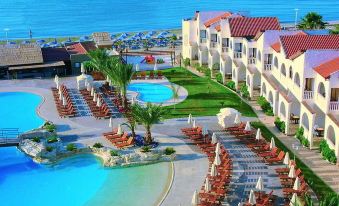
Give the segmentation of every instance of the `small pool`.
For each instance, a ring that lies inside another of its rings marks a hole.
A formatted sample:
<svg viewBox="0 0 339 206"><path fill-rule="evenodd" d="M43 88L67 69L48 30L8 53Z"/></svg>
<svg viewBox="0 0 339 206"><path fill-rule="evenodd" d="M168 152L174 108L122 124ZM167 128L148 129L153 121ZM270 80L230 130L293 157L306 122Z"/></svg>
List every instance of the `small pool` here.
<svg viewBox="0 0 339 206"><path fill-rule="evenodd" d="M138 93L137 99L144 102L158 103L162 103L172 99L173 95L173 91L168 87L160 84L152 83L133 83L128 86L128 90L133 91Z"/></svg>

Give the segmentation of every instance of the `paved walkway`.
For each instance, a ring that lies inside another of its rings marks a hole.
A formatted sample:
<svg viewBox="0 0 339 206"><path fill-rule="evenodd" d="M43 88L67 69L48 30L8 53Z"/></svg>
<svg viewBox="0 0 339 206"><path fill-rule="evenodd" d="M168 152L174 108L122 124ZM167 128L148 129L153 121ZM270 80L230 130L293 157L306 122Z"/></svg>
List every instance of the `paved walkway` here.
<svg viewBox="0 0 339 206"><path fill-rule="evenodd" d="M274 117L266 116L262 111L259 105L253 101L248 102L254 109L257 114L260 121L265 124L268 129L286 145L289 149L295 153L297 157L301 159L307 166L313 170L315 174L316 174L328 184L335 192L339 193L339 167L335 165L330 164L325 160L322 159L321 155L318 150L312 150L302 147L297 139L293 137L285 135L277 130L274 124ZM293 149L293 145L299 145L297 150Z"/></svg>

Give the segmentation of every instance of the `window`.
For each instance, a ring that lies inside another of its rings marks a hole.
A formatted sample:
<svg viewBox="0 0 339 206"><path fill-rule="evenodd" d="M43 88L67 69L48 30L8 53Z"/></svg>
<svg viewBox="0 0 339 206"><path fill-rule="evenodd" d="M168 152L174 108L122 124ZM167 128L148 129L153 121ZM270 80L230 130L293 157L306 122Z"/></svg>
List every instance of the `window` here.
<svg viewBox="0 0 339 206"><path fill-rule="evenodd" d="M318 87L318 93L322 95L324 97L326 97L325 88L324 84L321 82Z"/></svg>
<svg viewBox="0 0 339 206"><path fill-rule="evenodd" d="M200 30L200 38L203 38L201 39L206 38L207 34L206 36L206 30Z"/></svg>
<svg viewBox="0 0 339 206"><path fill-rule="evenodd" d="M292 79L293 77L293 71L291 65L289 68L289 78Z"/></svg>
<svg viewBox="0 0 339 206"><path fill-rule="evenodd" d="M210 35L211 39L210 38L211 42L217 42L217 34L212 34Z"/></svg>
<svg viewBox="0 0 339 206"><path fill-rule="evenodd" d="M278 60L276 56L274 59L274 65L278 70Z"/></svg>
<svg viewBox="0 0 339 206"><path fill-rule="evenodd" d="M222 47L229 47L230 43L229 40L229 38L222 38Z"/></svg>
<svg viewBox="0 0 339 206"><path fill-rule="evenodd" d="M77 62L73 65L77 68L80 68L81 67L81 63Z"/></svg>
<svg viewBox="0 0 339 206"><path fill-rule="evenodd" d="M297 86L300 87L300 78L298 73L296 73L295 76L294 81Z"/></svg>
<svg viewBox="0 0 339 206"><path fill-rule="evenodd" d="M249 57L252 58L256 58L257 53L257 49L255 48L250 48L249 51Z"/></svg>
<svg viewBox="0 0 339 206"><path fill-rule="evenodd" d="M281 68L281 72L285 77L286 75L286 69L284 64L282 64Z"/></svg>

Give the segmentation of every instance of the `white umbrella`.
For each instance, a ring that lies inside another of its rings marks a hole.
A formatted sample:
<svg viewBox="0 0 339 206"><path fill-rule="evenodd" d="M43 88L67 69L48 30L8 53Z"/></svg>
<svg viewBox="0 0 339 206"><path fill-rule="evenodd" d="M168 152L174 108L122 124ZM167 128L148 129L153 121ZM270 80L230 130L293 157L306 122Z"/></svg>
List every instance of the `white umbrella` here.
<svg viewBox="0 0 339 206"><path fill-rule="evenodd" d="M157 67L157 63L155 61L154 67L154 71L157 71L158 69Z"/></svg>
<svg viewBox="0 0 339 206"><path fill-rule="evenodd" d="M87 79L85 79L85 86L86 88L89 83Z"/></svg>
<svg viewBox="0 0 339 206"><path fill-rule="evenodd" d="M56 83L58 80L58 75L55 75L54 82Z"/></svg>
<svg viewBox="0 0 339 206"><path fill-rule="evenodd" d="M219 154L216 154L215 157L214 164L218 166L222 163L221 162Z"/></svg>
<svg viewBox="0 0 339 206"><path fill-rule="evenodd" d="M217 137L215 133L214 134L213 132L212 137L211 143L214 144L218 143L218 141Z"/></svg>
<svg viewBox="0 0 339 206"><path fill-rule="evenodd" d="M118 135L122 135L123 133L123 131L120 123L118 126L118 129L117 133Z"/></svg>
<svg viewBox="0 0 339 206"><path fill-rule="evenodd" d="M66 100L64 96L62 99L62 102L63 106L66 106Z"/></svg>
<svg viewBox="0 0 339 206"><path fill-rule="evenodd" d="M95 92L93 95L93 101L96 102L97 98L97 96Z"/></svg>
<svg viewBox="0 0 339 206"><path fill-rule="evenodd" d="M131 100L131 104L135 104L135 97L132 97Z"/></svg>
<svg viewBox="0 0 339 206"><path fill-rule="evenodd" d="M260 140L261 138L261 134L260 127L257 131L256 136L256 140Z"/></svg>
<svg viewBox="0 0 339 206"><path fill-rule="evenodd" d="M296 177L293 187L294 190L299 190L300 188L300 182L299 177Z"/></svg>
<svg viewBox="0 0 339 206"><path fill-rule="evenodd" d="M95 92L94 87L92 87L91 90L91 94L89 95L93 96Z"/></svg>
<svg viewBox="0 0 339 206"><path fill-rule="evenodd" d="M101 102L99 97L98 97L96 106L99 107L101 107Z"/></svg>
<svg viewBox="0 0 339 206"><path fill-rule="evenodd" d="M204 136L208 134L208 131L205 127L202 131L202 135Z"/></svg>
<svg viewBox="0 0 339 206"><path fill-rule="evenodd" d="M260 176L256 184L256 187L255 188L259 191L263 191L264 189L263 181L261 176Z"/></svg>
<svg viewBox="0 0 339 206"><path fill-rule="evenodd" d="M63 94L61 93L59 93L59 100L62 100L63 96Z"/></svg>
<svg viewBox="0 0 339 206"><path fill-rule="evenodd" d="M220 142L218 142L216 146L215 152L216 154L220 154L221 153L220 148Z"/></svg>
<svg viewBox="0 0 339 206"><path fill-rule="evenodd" d="M196 189L195 191L192 198L192 203L191 201L192 205L193 206L197 206L200 202L198 195L198 193Z"/></svg>
<svg viewBox="0 0 339 206"><path fill-rule="evenodd" d="M56 87L59 88L59 78L58 78L55 83L56 83Z"/></svg>
<svg viewBox="0 0 339 206"><path fill-rule="evenodd" d="M81 65L81 72L82 74L85 73L85 68L83 62Z"/></svg>
<svg viewBox="0 0 339 206"><path fill-rule="evenodd" d="M106 79L107 80L105 81L110 82L109 76L107 74Z"/></svg>
<svg viewBox="0 0 339 206"><path fill-rule="evenodd" d="M58 93L61 94L62 92L62 88L60 86L58 89Z"/></svg>
<svg viewBox="0 0 339 206"><path fill-rule="evenodd" d="M286 165L289 165L290 160L289 153L290 152L286 152L286 153L284 157L283 163Z"/></svg>
<svg viewBox="0 0 339 206"><path fill-rule="evenodd" d="M254 192L252 189L250 192L249 199L248 203L252 205L255 205L256 203L256 199L254 193Z"/></svg>
<svg viewBox="0 0 339 206"><path fill-rule="evenodd" d="M193 115L189 114L187 122L188 124L192 124L192 116Z"/></svg>
<svg viewBox="0 0 339 206"><path fill-rule="evenodd" d="M275 141L273 137L271 139L270 146L270 150L272 150L275 146Z"/></svg>
<svg viewBox="0 0 339 206"><path fill-rule="evenodd" d="M141 70L140 69L139 64L136 64L135 68L135 72L136 70L137 72Z"/></svg>
<svg viewBox="0 0 339 206"><path fill-rule="evenodd" d="M87 91L89 91L90 93L91 89L91 86L88 82L87 87Z"/></svg>
<svg viewBox="0 0 339 206"><path fill-rule="evenodd" d="M210 175L212 176L216 176L217 174L216 165L213 163L211 167Z"/></svg>
<svg viewBox="0 0 339 206"><path fill-rule="evenodd" d="M290 168L288 176L290 178L295 178L296 177L295 172L295 167L292 165Z"/></svg>
<svg viewBox="0 0 339 206"><path fill-rule="evenodd" d="M208 178L206 178L205 181L205 185L204 186L205 192L209 192L211 190L211 186L210 182Z"/></svg>
<svg viewBox="0 0 339 206"><path fill-rule="evenodd" d="M246 125L244 130L247 131L251 131L251 127L249 122L247 121Z"/></svg>
<svg viewBox="0 0 339 206"><path fill-rule="evenodd" d="M196 128L196 120L193 120L192 128Z"/></svg>
<svg viewBox="0 0 339 206"><path fill-rule="evenodd" d="M113 126L112 116L111 118L110 116L109 123L109 127L112 128Z"/></svg>
<svg viewBox="0 0 339 206"><path fill-rule="evenodd" d="M290 204L288 205L292 206L296 206L297 204L297 194L295 193L294 192L290 201Z"/></svg>
<svg viewBox="0 0 339 206"><path fill-rule="evenodd" d="M235 117L234 124L238 124L242 121L240 121L240 117L238 113L237 113Z"/></svg>

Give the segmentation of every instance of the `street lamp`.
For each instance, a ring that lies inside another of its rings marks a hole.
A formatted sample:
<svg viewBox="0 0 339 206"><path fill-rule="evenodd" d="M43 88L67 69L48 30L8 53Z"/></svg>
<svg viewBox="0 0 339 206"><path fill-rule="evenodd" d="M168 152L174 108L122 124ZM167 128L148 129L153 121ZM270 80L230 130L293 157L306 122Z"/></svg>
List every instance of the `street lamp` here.
<svg viewBox="0 0 339 206"><path fill-rule="evenodd" d="M297 28L297 24L298 14L298 10L300 9L296 8L294 9L295 11L295 29Z"/></svg>
<svg viewBox="0 0 339 206"><path fill-rule="evenodd" d="M10 29L9 28L5 28L4 31L5 31L7 44L8 44L8 32Z"/></svg>

